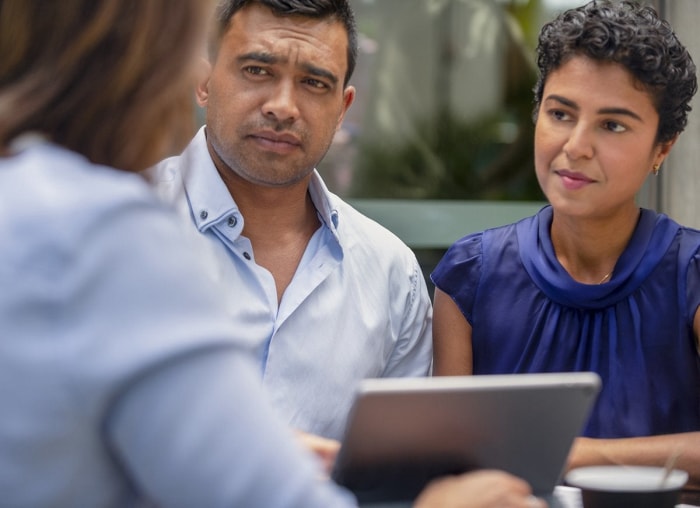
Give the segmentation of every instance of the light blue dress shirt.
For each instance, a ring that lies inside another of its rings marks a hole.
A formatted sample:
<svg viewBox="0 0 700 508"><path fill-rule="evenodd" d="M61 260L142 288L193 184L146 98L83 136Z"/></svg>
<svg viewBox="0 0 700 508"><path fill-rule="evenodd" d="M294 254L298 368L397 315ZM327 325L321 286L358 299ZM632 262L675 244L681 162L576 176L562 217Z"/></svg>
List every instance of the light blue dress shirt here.
<svg viewBox="0 0 700 508"><path fill-rule="evenodd" d="M319 481L320 466L305 452L267 404L248 345L238 340L239 329L230 319L215 287L177 217L159 202L142 177L91 164L82 157L45 142L37 142L0 161L0 477L0 505L4 507L128 507L154 504L164 507L353 507L354 499L331 484Z"/></svg>
<svg viewBox="0 0 700 508"><path fill-rule="evenodd" d="M311 239L295 274L278 305L276 286L271 273L256 263L251 243L242 233L245 221L213 163L206 147L205 131L203 127L182 155L168 159L148 172L161 198L174 205L195 234L207 240L208 248L202 247L200 254L212 274L226 286L229 312L256 350L264 385L276 408L292 427L341 440L358 381L364 378L424 376L429 374L432 356L431 320L432 308L424 278L413 252L392 233L360 213L327 190L318 173L314 172L309 191L322 225Z"/></svg>

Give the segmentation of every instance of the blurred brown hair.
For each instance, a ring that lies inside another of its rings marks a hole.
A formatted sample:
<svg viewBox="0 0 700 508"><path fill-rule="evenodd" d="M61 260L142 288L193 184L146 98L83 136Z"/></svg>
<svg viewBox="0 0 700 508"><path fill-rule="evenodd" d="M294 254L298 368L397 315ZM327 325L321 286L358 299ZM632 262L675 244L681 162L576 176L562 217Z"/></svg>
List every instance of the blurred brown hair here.
<svg viewBox="0 0 700 508"><path fill-rule="evenodd" d="M32 131L44 134L52 141L84 155L94 162L132 171L142 170L183 146L194 131L192 63L209 14L210 1L204 0L0 0L0 150L19 134Z"/></svg>

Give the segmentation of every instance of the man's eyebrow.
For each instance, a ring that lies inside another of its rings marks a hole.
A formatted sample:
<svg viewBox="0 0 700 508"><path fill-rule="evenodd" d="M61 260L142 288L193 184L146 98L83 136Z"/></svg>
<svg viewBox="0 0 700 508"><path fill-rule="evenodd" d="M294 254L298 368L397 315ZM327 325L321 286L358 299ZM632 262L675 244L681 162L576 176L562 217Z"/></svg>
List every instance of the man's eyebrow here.
<svg viewBox="0 0 700 508"><path fill-rule="evenodd" d="M303 64L302 67L305 71L314 76L327 79L327 80L332 82L333 85L335 85L339 82L339 78L329 70L325 69L309 64Z"/></svg>
<svg viewBox="0 0 700 508"><path fill-rule="evenodd" d="M642 118L634 112L626 108L609 107L598 110L598 114L621 115L630 117L642 122L643 122ZM578 111L580 109L577 103L561 96L553 94L548 96L545 100L553 100L573 109Z"/></svg>
<svg viewBox="0 0 700 508"><path fill-rule="evenodd" d="M279 63L281 59L267 52L251 52L239 55L236 59L239 63L250 62L248 61L258 62L264 64L274 64ZM340 78L330 71L326 69L310 64L302 64L301 66L304 71L313 76L326 79L336 86Z"/></svg>
<svg viewBox="0 0 700 508"><path fill-rule="evenodd" d="M240 62L251 61L256 61L262 63L269 64L273 64L279 61L276 56L263 52L248 52L250 53L241 54L235 59Z"/></svg>

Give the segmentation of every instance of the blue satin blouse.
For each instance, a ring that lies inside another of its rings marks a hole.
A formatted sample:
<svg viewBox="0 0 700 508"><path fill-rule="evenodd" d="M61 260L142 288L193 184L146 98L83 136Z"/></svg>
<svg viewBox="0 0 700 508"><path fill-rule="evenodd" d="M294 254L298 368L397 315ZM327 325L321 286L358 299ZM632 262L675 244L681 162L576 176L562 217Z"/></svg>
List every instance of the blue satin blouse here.
<svg viewBox="0 0 700 508"><path fill-rule="evenodd" d="M653 435L700 430L700 362L692 328L694 314L700 304L700 232L677 224L665 215L642 208L637 227L629 244L616 265L609 282L599 285L582 284L572 279L556 258L550 236L552 209L547 205L536 215L513 224L469 235L459 240L450 248L431 276L437 287L452 297L473 328L473 374L489 374L568 371L596 371L603 379L603 388L582 435L591 437L610 438Z"/></svg>

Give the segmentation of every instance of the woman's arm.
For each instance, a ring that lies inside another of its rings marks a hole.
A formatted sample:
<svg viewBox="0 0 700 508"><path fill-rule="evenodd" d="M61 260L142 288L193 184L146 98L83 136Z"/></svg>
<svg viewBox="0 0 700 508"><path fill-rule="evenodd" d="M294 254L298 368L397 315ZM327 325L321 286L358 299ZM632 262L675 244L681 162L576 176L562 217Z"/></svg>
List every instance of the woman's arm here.
<svg viewBox="0 0 700 508"><path fill-rule="evenodd" d="M694 335L696 343L696 347L700 354L700 306L696 311L693 325Z"/></svg>
<svg viewBox="0 0 700 508"><path fill-rule="evenodd" d="M134 482L159 506L176 508L249 506L270 508L313 507L355 507L354 497L323 478L319 462L301 444L268 403L259 381L259 369L243 352L230 348L185 355L149 372L132 382L115 402L107 416L105 427L108 443Z"/></svg>
<svg viewBox="0 0 700 508"><path fill-rule="evenodd" d="M609 439L577 438L569 456L568 469L585 466L615 464L655 466L663 467L671 455L680 453L674 467L688 472L689 480L686 489L700 489L700 432L681 433L643 437L616 439Z"/></svg>
<svg viewBox="0 0 700 508"><path fill-rule="evenodd" d="M434 298L433 331L433 375L469 375L473 373L472 354L472 329L465 317L450 296L436 288Z"/></svg>
<svg viewBox="0 0 700 508"><path fill-rule="evenodd" d="M674 467L687 471L689 475L689 479L686 489L700 490L700 432L681 433L642 437L614 439L577 438L569 456L568 469L589 465L608 464L614 464L664 466L671 455L680 453ZM693 327L696 343L700 334L700 308L695 314Z"/></svg>

